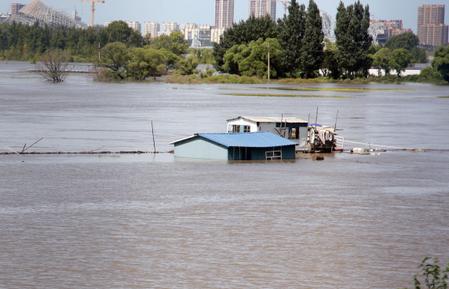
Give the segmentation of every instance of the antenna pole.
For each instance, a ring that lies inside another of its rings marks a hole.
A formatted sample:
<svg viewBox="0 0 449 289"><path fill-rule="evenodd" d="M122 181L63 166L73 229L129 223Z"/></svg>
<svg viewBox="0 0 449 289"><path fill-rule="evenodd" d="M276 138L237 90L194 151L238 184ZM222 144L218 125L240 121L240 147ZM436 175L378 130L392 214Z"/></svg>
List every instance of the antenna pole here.
<svg viewBox="0 0 449 289"><path fill-rule="evenodd" d="M335 124L334 130L336 131L337 129L337 125L339 114L339 110L337 110L337 112Z"/></svg>
<svg viewBox="0 0 449 289"><path fill-rule="evenodd" d="M315 126L317 126L318 122L318 118L319 108L317 105L316 114Z"/></svg>

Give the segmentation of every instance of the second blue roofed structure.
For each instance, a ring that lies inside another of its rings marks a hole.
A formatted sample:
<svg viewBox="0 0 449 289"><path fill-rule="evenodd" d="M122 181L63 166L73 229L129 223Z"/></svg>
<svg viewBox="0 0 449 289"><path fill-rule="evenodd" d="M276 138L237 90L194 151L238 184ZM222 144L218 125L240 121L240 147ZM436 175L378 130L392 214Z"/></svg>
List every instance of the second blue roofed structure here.
<svg viewBox="0 0 449 289"><path fill-rule="evenodd" d="M258 133L243 133L239 134L233 133L199 133L187 138L176 141L172 143L175 147L175 156L182 158L217 160L291 160L295 159L295 143L289 140L268 132L260 132Z"/></svg>

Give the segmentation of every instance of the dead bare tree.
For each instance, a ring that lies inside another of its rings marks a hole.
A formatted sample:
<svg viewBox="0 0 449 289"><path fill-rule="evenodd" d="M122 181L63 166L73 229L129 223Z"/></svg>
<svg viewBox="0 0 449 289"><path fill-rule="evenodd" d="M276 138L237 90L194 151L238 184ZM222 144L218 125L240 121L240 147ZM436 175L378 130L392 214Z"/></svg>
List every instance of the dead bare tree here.
<svg viewBox="0 0 449 289"><path fill-rule="evenodd" d="M45 53L41 56L41 61L39 65L39 70L45 79L49 81L54 83L58 83L63 82L67 73L68 57L67 53L61 50L57 49L58 50L50 50Z"/></svg>

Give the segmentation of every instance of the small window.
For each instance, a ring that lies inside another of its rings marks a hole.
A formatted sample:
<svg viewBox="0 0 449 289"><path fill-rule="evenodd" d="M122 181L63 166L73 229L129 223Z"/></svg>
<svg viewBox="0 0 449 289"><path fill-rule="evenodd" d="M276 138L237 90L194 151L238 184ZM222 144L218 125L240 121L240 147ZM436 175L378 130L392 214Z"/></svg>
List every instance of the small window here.
<svg viewBox="0 0 449 289"><path fill-rule="evenodd" d="M296 128L292 128L290 132L290 136L289 139L298 139L297 130Z"/></svg>
<svg viewBox="0 0 449 289"><path fill-rule="evenodd" d="M281 127L281 123L276 123L276 128L280 128Z"/></svg>
<svg viewBox="0 0 449 289"><path fill-rule="evenodd" d="M250 127L250 126L245 125L244 128L244 133L248 133L251 132Z"/></svg>
<svg viewBox="0 0 449 289"><path fill-rule="evenodd" d="M235 133L240 133L240 126L238 125L233 125L232 128L232 132Z"/></svg>
<svg viewBox="0 0 449 289"><path fill-rule="evenodd" d="M266 160L282 160L282 150L275 150L273 151L269 151L265 152L266 158Z"/></svg>

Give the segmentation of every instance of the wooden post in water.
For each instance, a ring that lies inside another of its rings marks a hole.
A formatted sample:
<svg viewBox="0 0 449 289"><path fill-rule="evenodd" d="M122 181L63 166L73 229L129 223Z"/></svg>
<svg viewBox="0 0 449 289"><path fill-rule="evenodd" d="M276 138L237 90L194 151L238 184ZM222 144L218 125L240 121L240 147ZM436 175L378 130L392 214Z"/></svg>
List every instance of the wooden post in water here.
<svg viewBox="0 0 449 289"><path fill-rule="evenodd" d="M153 120L151 120L151 129L152 133L153 145L153 153L157 153L155 138L154 131Z"/></svg>

